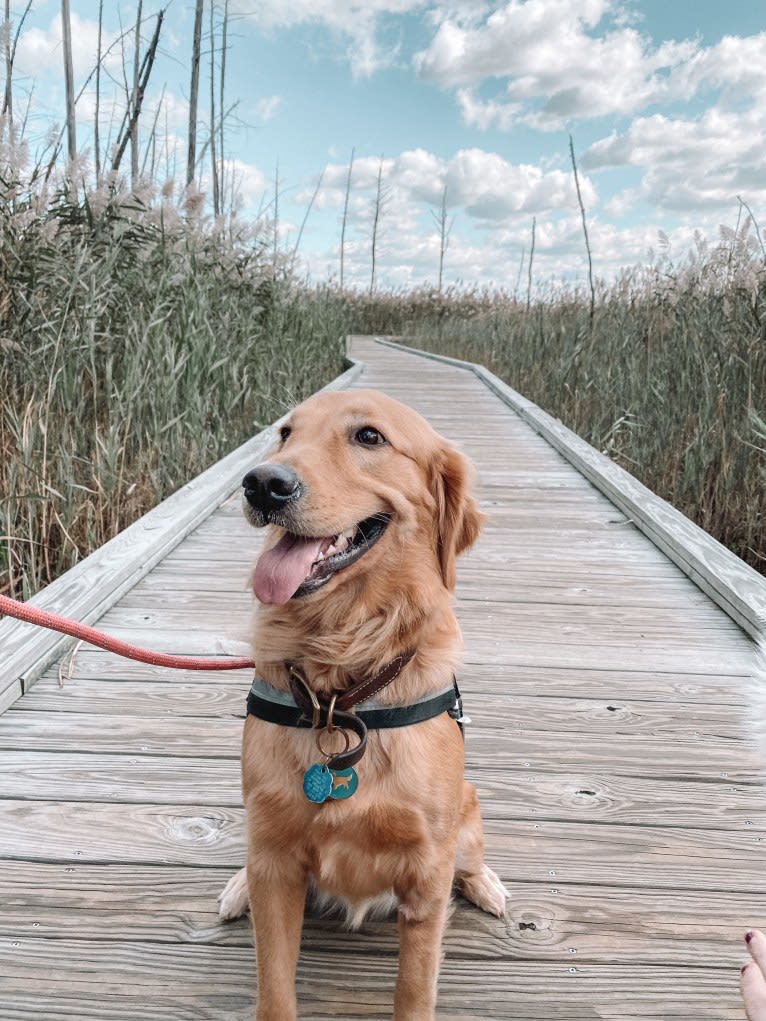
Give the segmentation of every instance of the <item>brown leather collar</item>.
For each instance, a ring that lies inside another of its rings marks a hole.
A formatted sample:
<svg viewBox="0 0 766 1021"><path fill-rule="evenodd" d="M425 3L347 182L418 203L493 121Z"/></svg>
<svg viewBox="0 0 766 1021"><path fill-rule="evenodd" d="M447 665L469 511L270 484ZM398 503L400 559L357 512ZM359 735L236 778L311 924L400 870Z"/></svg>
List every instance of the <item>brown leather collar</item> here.
<svg viewBox="0 0 766 1021"><path fill-rule="evenodd" d="M328 696L313 691L300 668L290 661L285 664L288 671L290 689L296 703L311 719L313 729L331 732L335 729L354 732L359 738L358 744L328 758L327 766L333 770L346 769L356 764L365 753L367 740L367 728L364 722L350 710L359 703L371 698L394 681L415 655L414 650L410 650L397 657L376 674L360 681L355 681L346 689Z"/></svg>

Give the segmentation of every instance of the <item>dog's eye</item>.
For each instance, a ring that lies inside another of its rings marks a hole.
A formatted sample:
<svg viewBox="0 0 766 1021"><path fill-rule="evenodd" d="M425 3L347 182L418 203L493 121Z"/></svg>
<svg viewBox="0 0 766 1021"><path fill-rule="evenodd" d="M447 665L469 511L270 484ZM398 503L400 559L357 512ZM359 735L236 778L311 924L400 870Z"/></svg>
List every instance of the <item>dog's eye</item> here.
<svg viewBox="0 0 766 1021"><path fill-rule="evenodd" d="M280 433L281 441L284 443L291 434L292 430L289 426L284 426L280 429Z"/></svg>
<svg viewBox="0 0 766 1021"><path fill-rule="evenodd" d="M358 430L355 435L356 442L366 446L374 446L386 443L385 437L376 429L372 427L367 426Z"/></svg>

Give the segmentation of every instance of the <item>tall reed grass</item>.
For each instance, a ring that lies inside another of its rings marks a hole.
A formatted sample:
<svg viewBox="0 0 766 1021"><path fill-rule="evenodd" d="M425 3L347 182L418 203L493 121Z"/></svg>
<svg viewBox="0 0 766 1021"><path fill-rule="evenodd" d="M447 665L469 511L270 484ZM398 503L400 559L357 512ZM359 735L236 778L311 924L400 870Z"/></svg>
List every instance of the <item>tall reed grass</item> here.
<svg viewBox="0 0 766 1021"><path fill-rule="evenodd" d="M327 288L305 290L274 266L270 242L262 230L205 221L193 202L180 209L165 195L123 192L115 185L95 191L26 187L17 180L0 180L0 590L26 597L122 529L135 518L341 370L346 319L342 300Z"/></svg>
<svg viewBox="0 0 766 1021"><path fill-rule="evenodd" d="M629 470L758 569L766 572L766 270L747 223L677 268L666 265L638 269L598 288L592 323L589 294L574 287L553 286L530 304L505 291L461 287L366 294L303 285L290 276L291 257L278 264L268 228L204 219L200 197L188 196L183 207L149 188L129 193L110 181L98 190L24 183L0 174L0 590L28 596L341 369L343 337L348 330L401 336L416 345L483 363Z"/></svg>
<svg viewBox="0 0 766 1021"><path fill-rule="evenodd" d="M709 249L699 242L697 251L681 267L657 266L626 273L616 283L599 286L592 328L589 319L590 293L565 286L553 288L527 306L511 294L477 289L427 290L354 299L351 315L355 330L398 334L415 346L482 363L623 466L761 572L766 573L766 273L761 250L745 223L738 232L724 232L721 243Z"/></svg>

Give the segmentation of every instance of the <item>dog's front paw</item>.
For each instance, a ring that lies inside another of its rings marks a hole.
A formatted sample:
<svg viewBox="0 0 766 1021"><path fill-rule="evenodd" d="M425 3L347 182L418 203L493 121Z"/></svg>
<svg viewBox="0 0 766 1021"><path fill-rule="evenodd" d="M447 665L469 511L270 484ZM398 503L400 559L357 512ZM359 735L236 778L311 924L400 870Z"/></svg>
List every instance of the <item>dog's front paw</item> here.
<svg viewBox="0 0 766 1021"><path fill-rule="evenodd" d="M458 888L463 896L486 912L499 917L504 917L506 910L506 901L510 895L494 871L483 865L481 872L469 875L465 873L458 878Z"/></svg>
<svg viewBox="0 0 766 1021"><path fill-rule="evenodd" d="M234 920L243 916L247 913L249 904L248 899L248 890L246 869L242 867L229 881L218 897L219 909L219 918L225 922Z"/></svg>

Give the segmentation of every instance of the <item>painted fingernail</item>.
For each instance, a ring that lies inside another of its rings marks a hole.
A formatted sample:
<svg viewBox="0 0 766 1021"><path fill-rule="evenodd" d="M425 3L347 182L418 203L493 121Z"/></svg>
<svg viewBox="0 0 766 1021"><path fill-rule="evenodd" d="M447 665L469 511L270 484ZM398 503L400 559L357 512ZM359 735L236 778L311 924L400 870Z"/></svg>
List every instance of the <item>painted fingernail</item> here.
<svg viewBox="0 0 766 1021"><path fill-rule="evenodd" d="M749 944L754 937L754 932L750 931L746 933L744 938L746 943Z"/></svg>
<svg viewBox="0 0 766 1021"><path fill-rule="evenodd" d="M751 962L746 962L748 963L743 964L741 968L741 974L744 974L746 970L750 965Z"/></svg>

